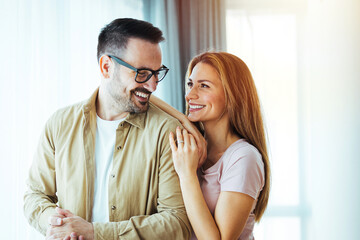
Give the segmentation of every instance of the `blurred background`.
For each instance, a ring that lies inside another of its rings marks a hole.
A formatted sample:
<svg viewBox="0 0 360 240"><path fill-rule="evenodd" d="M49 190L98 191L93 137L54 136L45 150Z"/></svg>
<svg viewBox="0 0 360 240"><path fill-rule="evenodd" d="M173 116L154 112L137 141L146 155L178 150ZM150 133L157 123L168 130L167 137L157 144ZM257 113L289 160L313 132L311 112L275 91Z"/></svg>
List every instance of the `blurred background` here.
<svg viewBox="0 0 360 240"><path fill-rule="evenodd" d="M96 57L97 37L102 27L117 17L129 17L147 20L160 28L165 34L166 42L162 43L163 63L171 69L165 80L160 83L156 95L182 111L184 107L183 81L187 64L193 56L205 50L222 50L235 54L246 62L252 73L261 99L268 136L272 176L271 198L265 215L261 222L255 226L255 239L260 240L305 240L360 239L360 159L359 155L360 141L360 0L354 0L168 0L24 0L10 1L0 0L0 53L0 99L1 118L0 131L0 161L1 216L0 221L1 239L43 239L43 237L29 226L23 215L23 196L27 174L40 133L47 119L56 109L88 98L98 85L100 78Z"/></svg>

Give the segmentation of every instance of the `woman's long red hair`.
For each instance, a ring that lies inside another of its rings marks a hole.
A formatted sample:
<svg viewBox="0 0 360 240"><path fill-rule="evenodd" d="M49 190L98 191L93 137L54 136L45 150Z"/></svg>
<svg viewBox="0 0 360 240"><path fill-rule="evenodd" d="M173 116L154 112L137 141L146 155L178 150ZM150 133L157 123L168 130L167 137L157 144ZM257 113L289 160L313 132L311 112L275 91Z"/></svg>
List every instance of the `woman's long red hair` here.
<svg viewBox="0 0 360 240"><path fill-rule="evenodd" d="M187 78L190 76L192 71L196 64L200 62L208 64L216 70L222 82L225 94L226 106L230 121L230 126L234 132L249 143L256 147L262 156L262 160L264 164L265 178L265 183L263 188L259 195L254 212L257 223L263 215L268 203L270 188L270 167L267 149L265 133L259 100L255 84L249 69L245 63L239 58L231 54L224 52L205 52L193 58L188 67Z"/></svg>

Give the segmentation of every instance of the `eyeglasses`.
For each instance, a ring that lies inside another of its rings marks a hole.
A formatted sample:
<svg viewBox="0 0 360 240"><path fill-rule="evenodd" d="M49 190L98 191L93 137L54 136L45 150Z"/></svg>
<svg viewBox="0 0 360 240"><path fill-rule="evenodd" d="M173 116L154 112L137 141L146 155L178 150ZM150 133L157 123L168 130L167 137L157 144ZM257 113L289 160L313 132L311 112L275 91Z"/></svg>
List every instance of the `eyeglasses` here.
<svg viewBox="0 0 360 240"><path fill-rule="evenodd" d="M136 82L139 83L144 83L148 81L153 75L157 78L157 81L155 82L159 82L164 79L164 78L169 70L164 64L160 69L156 70L147 69L147 68L138 69L134 67L122 60L112 55L107 55L111 58L114 59L117 63L130 69L136 72L135 79Z"/></svg>

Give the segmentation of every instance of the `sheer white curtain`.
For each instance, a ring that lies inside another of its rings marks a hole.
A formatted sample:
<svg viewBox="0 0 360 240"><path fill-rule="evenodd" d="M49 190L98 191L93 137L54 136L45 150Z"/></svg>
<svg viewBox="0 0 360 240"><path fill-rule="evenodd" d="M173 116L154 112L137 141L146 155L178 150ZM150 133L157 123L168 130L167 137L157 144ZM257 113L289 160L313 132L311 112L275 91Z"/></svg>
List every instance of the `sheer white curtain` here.
<svg viewBox="0 0 360 240"><path fill-rule="evenodd" d="M269 207L261 223L255 227L255 239L266 240L358 239L360 235L359 223L360 219L360 191L358 186L360 181L358 170L360 166L358 149L360 140L360 30L360 2L356 0L346 0L342 1L298 0L279 1L275 0L227 0L227 30L228 50L242 58L248 64L256 82L264 110L266 123L269 135L270 159L272 170L272 185Z"/></svg>
<svg viewBox="0 0 360 240"><path fill-rule="evenodd" d="M1 57L0 62L1 69L0 74L0 108L2 112L0 128L0 147L1 157L0 178L1 196L0 205L2 214L0 221L1 239L44 239L28 225L23 214L23 194L25 190L25 181L37 143L38 138L45 122L56 109L82 100L89 97L99 83L99 75L96 55L97 37L101 28L115 18L124 17L143 18L142 9L142 0L133 1L119 0L115 1L93 0L65 0L61 1L49 0L26 0L10 1L0 0L0 27L1 31L0 46Z"/></svg>

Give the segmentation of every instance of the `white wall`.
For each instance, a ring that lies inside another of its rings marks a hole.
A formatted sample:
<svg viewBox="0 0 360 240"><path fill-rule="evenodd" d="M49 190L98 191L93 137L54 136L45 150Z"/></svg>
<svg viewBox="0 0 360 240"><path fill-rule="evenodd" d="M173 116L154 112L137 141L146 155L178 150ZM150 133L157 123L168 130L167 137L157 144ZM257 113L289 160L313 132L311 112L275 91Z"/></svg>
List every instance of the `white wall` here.
<svg viewBox="0 0 360 240"><path fill-rule="evenodd" d="M360 157L359 153L360 145L360 9L360 1L352 0L309 1L305 14L300 18L299 47L299 77L303 80L300 86L304 107L302 111L303 115L304 145L306 164L306 186L307 200L311 207L311 211L308 226L308 234L306 239L359 239L360 233L360 186Z"/></svg>
<svg viewBox="0 0 360 240"><path fill-rule="evenodd" d="M360 147L360 0L227 0L227 41L228 51L242 58L248 65L253 74L264 110L269 137L270 158L272 170L272 186L269 206L262 221L255 228L255 237L259 240L284 240L290 239L311 240L360 239L360 173L360 155L358 151Z"/></svg>

